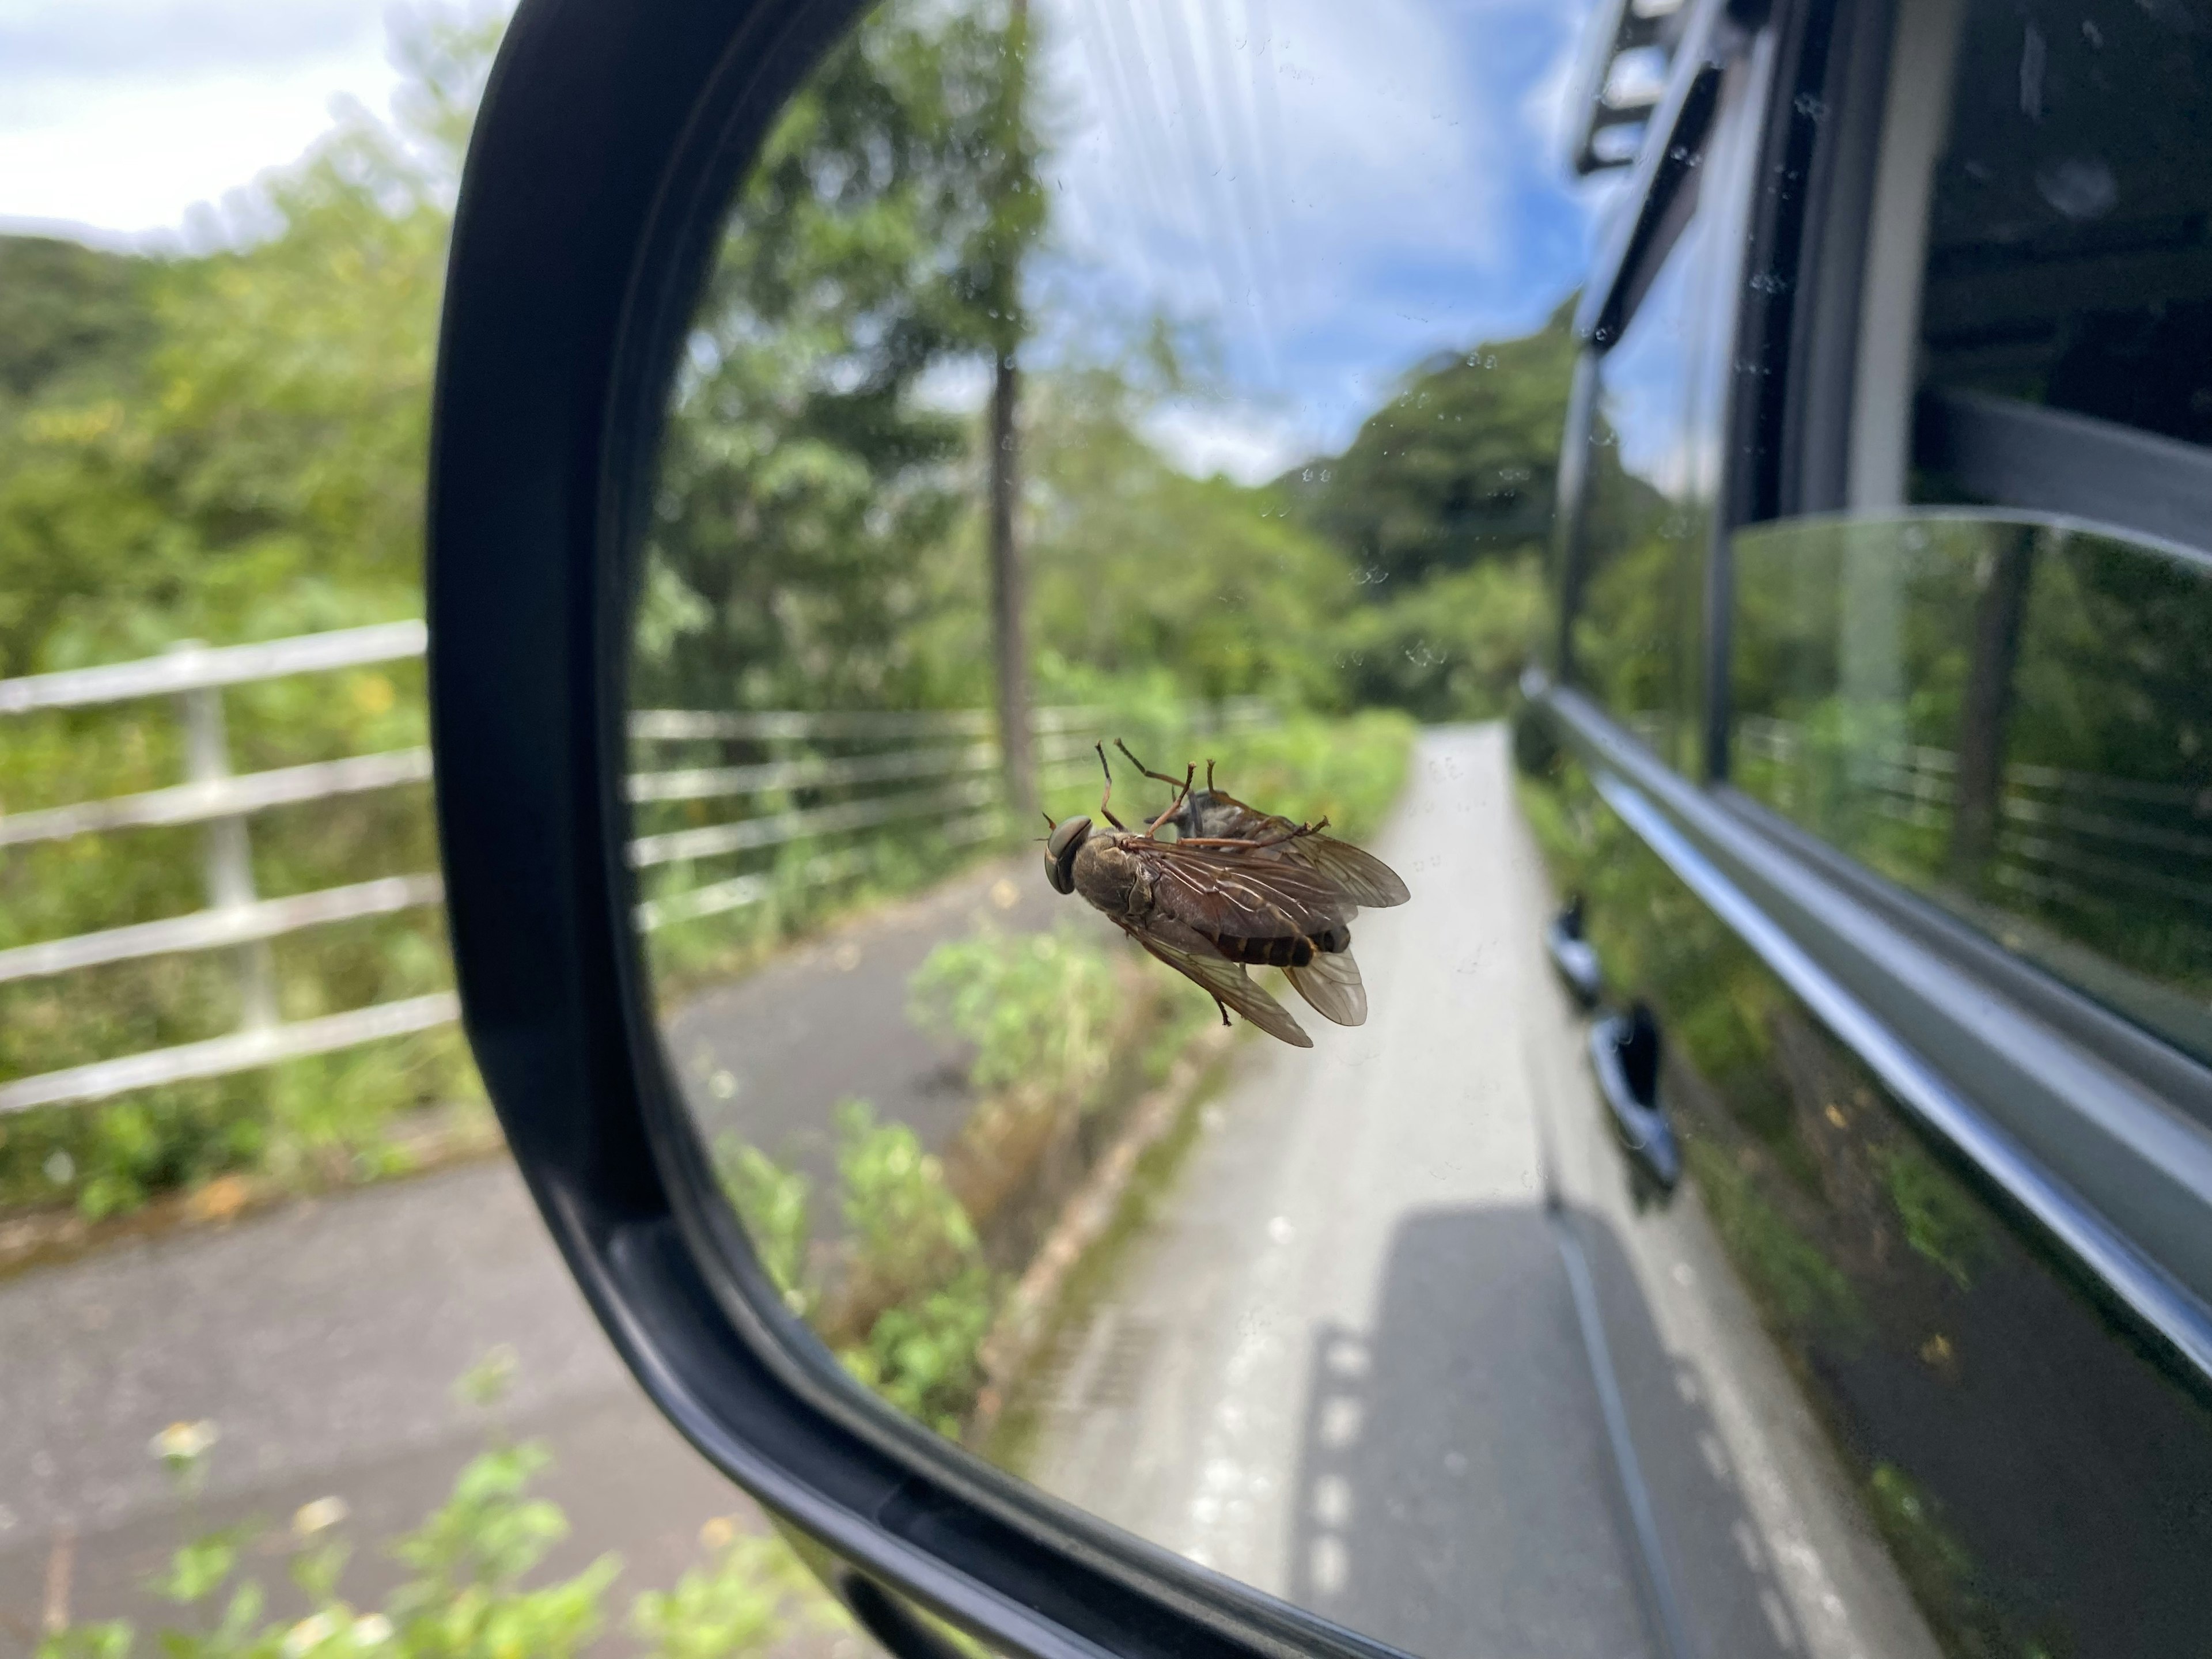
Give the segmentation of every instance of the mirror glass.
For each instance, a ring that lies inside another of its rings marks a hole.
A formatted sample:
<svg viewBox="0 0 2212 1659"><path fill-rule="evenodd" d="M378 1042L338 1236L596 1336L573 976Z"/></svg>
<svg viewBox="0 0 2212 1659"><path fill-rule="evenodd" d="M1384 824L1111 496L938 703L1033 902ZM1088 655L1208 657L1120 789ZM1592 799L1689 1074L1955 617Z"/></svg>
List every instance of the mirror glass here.
<svg viewBox="0 0 2212 1659"><path fill-rule="evenodd" d="M628 677L637 904L669 1059L735 1208L788 1301L848 1371L898 1409L1103 1519L1264 1589L1423 1652L1636 1650L1642 1620L1545 1188L1524 1032L1559 1007L1539 945L1549 904L1516 805L1504 713L1542 622L1541 563L1574 346L1567 321L1588 217L1555 130L1578 20L1553 8L1344 8L1277 0L896 0L868 14L811 73L737 193L671 394Z"/></svg>

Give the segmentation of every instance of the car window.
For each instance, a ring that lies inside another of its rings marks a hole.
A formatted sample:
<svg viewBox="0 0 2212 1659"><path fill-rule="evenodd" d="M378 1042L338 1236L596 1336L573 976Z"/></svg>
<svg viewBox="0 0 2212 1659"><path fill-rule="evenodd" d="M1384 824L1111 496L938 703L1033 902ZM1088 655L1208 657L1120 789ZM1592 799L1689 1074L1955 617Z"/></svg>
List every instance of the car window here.
<svg viewBox="0 0 2212 1659"><path fill-rule="evenodd" d="M2212 477L2212 262L2200 249L2212 201L2212 46L2179 9L2113 5L2059 13L1978 3L1930 32L1936 118L1893 111L1885 134L1869 270L1895 266L1905 295L1867 301L1846 515L1756 526L1735 536L1731 665L1733 778L1747 793L2198 1057L2212 1056L2212 861L2211 544L2205 480ZM1870 337L1895 320L1911 350Z"/></svg>
<svg viewBox="0 0 2212 1659"><path fill-rule="evenodd" d="M1714 126L1662 221L1662 241L1644 260L1643 292L1619 337L1595 359L1596 402L1586 435L1585 489L1571 553L1577 591L1568 644L1569 677L1591 691L1654 751L1680 769L1701 771L1705 662L1704 592L1718 480L1735 290L1751 161L1757 138L1753 65L1741 61L1729 71Z"/></svg>

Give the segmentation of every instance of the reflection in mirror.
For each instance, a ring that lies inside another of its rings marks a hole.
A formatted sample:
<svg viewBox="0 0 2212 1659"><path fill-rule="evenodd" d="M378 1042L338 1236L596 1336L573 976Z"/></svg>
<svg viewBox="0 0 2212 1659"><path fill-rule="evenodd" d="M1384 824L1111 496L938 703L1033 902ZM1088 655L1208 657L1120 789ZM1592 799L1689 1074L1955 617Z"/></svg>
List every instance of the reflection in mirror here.
<svg viewBox="0 0 2212 1659"><path fill-rule="evenodd" d="M1565 319L1583 210L1562 189L1543 89L1575 45L1548 7L1483 13L1118 0L902 0L872 13L812 73L738 191L678 373L637 596L629 683L637 903L669 1058L732 1203L787 1300L848 1372L896 1407L1084 1510L1243 1580L1423 1653L1645 1650L1650 1620L1562 1248L1548 1218L1526 1012L1556 1001L1537 944L1549 903L1514 804L1499 716L1537 629L1540 560L1574 346Z"/></svg>
<svg viewBox="0 0 2212 1659"><path fill-rule="evenodd" d="M2212 692L2204 641L2212 636L2212 586L2201 554L2138 544L2060 520L1940 508L1883 518L1803 520L1754 527L1735 537L1736 614L1733 636L1736 781L1748 793L2198 1057L2212 1060L2212 757L2203 753Z"/></svg>

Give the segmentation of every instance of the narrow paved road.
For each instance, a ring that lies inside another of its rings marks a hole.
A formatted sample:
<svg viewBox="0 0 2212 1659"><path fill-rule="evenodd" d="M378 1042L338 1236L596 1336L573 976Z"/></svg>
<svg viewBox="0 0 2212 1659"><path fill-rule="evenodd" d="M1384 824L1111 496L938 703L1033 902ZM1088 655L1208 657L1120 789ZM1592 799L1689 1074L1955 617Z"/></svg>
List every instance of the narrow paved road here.
<svg viewBox="0 0 2212 1659"><path fill-rule="evenodd" d="M1367 1025L1348 1031L1316 1023L1310 1054L1252 1040L1157 1221L1084 1331L1062 1346L1031 1474L1042 1486L1194 1559L1430 1658L1536 1653L1601 1656L1659 1653L1556 1221L1547 1211L1547 1130L1528 1046L1573 1042L1562 1020L1529 1021L1532 1000L1555 999L1538 948L1541 884L1511 796L1503 731L1493 727L1425 733L1407 795L1375 846L1413 890L1407 907L1361 916L1353 931L1372 1008ZM1711 1586L1699 1622L1730 1632L1730 1654L1777 1651L1741 1564ZM1682 1489L1666 1495L1733 1555L1734 1505Z"/></svg>
<svg viewBox="0 0 2212 1659"><path fill-rule="evenodd" d="M988 860L910 898L871 909L730 984L692 994L668 1015L664 1028L684 1096L708 1139L733 1133L810 1177L817 1194L836 1190L836 1102L852 1097L869 1102L882 1120L907 1123L930 1147L947 1145L964 1122L974 1103L964 1083L970 1048L910 1014L909 977L937 945L985 927L1012 933L1043 930L1069 914L1031 856Z"/></svg>

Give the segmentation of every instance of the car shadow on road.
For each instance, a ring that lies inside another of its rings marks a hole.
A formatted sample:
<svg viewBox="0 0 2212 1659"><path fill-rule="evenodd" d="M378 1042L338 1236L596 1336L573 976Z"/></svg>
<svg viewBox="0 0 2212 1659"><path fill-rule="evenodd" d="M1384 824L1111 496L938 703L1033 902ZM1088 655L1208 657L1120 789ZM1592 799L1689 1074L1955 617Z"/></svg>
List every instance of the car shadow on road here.
<svg viewBox="0 0 2212 1659"><path fill-rule="evenodd" d="M1590 1267L1641 1468L1664 1537L1663 1553L1695 1653L1765 1656L1802 1650L1688 1365L1664 1348L1611 1227L1588 1213L1559 1218L1532 1205L1432 1210L1410 1214L1392 1235L1372 1332L1325 1326L1316 1333L1291 1525L1289 1598L1344 1626L1431 1659L1527 1652L1607 1656L1666 1652L1651 1637L1650 1591L1643 1577L1562 1251L1562 1227L1571 1226Z"/></svg>

